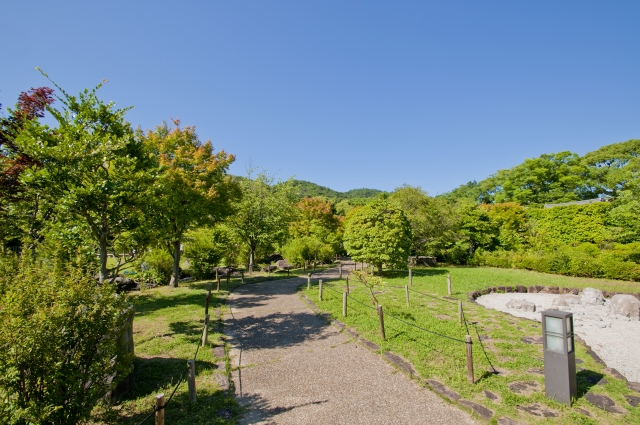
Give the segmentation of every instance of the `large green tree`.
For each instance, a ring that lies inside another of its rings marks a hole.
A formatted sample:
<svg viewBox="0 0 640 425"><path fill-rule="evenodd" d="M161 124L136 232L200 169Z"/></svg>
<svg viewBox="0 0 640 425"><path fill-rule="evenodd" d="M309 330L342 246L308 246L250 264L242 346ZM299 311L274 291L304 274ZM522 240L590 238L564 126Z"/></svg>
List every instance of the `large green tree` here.
<svg viewBox="0 0 640 425"><path fill-rule="evenodd" d="M375 265L381 276L383 264L394 268L406 266L408 256L410 252L413 237L410 223L402 209L390 201L385 194L372 202L360 208L353 210L348 216L345 223L344 244L347 253L356 261L360 261Z"/></svg>
<svg viewBox="0 0 640 425"><path fill-rule="evenodd" d="M148 216L160 242L166 247L173 258L173 270L170 285L174 287L178 285L182 241L187 230L196 225L211 225L222 220L232 212L232 202L239 196L238 186L227 174L228 167L234 161L234 156L223 151L214 152L210 141L202 143L198 137L193 126L180 127L180 120L173 120L174 128L169 127L166 122L145 134L143 138L148 150L157 159L159 168L149 202L150 210Z"/></svg>
<svg viewBox="0 0 640 425"><path fill-rule="evenodd" d="M106 281L112 270L107 267L108 253L115 253L119 240L138 226L149 180L149 172L152 162L142 143L124 117L127 109L117 109L113 102L105 103L96 96L102 84L91 90L86 89L77 96L70 95L56 85L61 96L57 96L62 109L46 108L58 124L54 129L36 120L28 121L14 142L23 154L36 159L39 165L27 168L20 175L21 182L55 205L56 213L85 226L89 231L98 248L100 267L100 282Z"/></svg>
<svg viewBox="0 0 640 425"><path fill-rule="evenodd" d="M291 179L284 182L274 182L274 178L265 172L261 172L254 179L251 174L246 178L240 179L242 198L236 205L235 212L228 220L228 226L238 239L245 245L249 252L249 271L253 271L255 263L255 253L258 248L285 241L290 223L294 217L293 205L297 198L296 190Z"/></svg>

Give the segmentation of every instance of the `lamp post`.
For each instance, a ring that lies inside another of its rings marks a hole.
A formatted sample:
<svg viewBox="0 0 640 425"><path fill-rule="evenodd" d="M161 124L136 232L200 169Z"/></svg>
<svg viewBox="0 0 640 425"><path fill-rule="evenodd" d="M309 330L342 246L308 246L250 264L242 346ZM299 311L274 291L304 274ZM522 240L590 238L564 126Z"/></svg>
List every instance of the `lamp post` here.
<svg viewBox="0 0 640 425"><path fill-rule="evenodd" d="M568 312L553 310L542 311L542 319L545 389L547 397L570 406L572 401L577 395L575 356L573 326L573 314Z"/></svg>

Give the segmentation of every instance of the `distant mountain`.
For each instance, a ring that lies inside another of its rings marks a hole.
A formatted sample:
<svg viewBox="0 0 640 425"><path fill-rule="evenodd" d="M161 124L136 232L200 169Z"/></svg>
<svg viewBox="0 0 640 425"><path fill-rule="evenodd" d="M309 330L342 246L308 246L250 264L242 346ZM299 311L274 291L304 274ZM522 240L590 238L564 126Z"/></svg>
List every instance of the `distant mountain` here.
<svg viewBox="0 0 640 425"><path fill-rule="evenodd" d="M346 192L339 192L334 190L311 182L300 180L294 180L294 185L299 189L300 197L314 197L319 196L328 198L336 202L347 199L362 199L373 198L385 192L380 190L363 188L350 190Z"/></svg>

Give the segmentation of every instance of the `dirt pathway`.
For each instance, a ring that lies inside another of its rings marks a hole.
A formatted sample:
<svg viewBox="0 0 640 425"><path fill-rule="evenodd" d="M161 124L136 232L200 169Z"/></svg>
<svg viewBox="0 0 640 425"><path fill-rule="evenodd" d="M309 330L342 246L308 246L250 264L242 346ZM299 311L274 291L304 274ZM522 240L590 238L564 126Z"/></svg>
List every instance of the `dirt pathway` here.
<svg viewBox="0 0 640 425"><path fill-rule="evenodd" d="M468 413L446 403L430 391L421 387L395 369L378 355L367 350L334 326L328 325L310 309L297 295L296 288L307 280L300 278L289 279L241 286L228 298L231 313L225 317L225 333L233 347L231 351L232 365L241 367L233 374L236 396L247 411L238 423L245 424L470 424L476 423ZM313 279L337 277L336 269L314 274Z"/></svg>

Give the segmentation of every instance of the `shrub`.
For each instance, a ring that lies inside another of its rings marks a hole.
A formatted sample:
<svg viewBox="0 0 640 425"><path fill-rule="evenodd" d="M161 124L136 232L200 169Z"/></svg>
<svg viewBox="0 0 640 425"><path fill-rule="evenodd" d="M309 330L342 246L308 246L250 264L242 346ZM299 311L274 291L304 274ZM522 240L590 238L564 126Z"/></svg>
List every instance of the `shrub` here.
<svg viewBox="0 0 640 425"><path fill-rule="evenodd" d="M226 247L230 244L227 234L219 228L204 227L189 232L186 236L185 245L185 256L189 261L189 270L192 275L198 279L214 276L213 269L218 266L225 255L227 250Z"/></svg>
<svg viewBox="0 0 640 425"><path fill-rule="evenodd" d="M93 409L118 382L110 382L110 377L116 375L122 377L130 370L130 357L119 342L127 321L125 313L128 307L124 297L117 294L111 285L97 285L95 279L78 269L62 269L28 259L0 259L0 353L0 418L11 424L72 424L88 419Z"/></svg>
<svg viewBox="0 0 640 425"><path fill-rule="evenodd" d="M161 248L156 248L145 254L141 261L146 268L145 271L144 266L141 275L142 279L153 282L157 284L168 284L172 275L173 265L173 259L167 251Z"/></svg>

